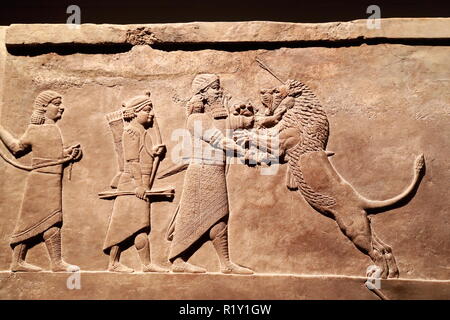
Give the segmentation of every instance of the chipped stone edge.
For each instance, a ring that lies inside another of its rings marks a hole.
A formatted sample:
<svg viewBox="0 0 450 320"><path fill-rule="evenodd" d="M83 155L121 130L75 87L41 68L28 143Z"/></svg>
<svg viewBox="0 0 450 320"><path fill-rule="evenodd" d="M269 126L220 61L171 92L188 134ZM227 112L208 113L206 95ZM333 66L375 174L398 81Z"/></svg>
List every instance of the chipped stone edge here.
<svg viewBox="0 0 450 320"><path fill-rule="evenodd" d="M6 46L20 46L50 44L80 44L90 45L125 44L136 45L162 43L203 43L278 42L333 41L365 39L450 39L450 18L389 18L381 20L381 29L368 29L366 19L343 22L313 23L293 23L258 21L238 22L203 22L129 25L93 24L82 24L78 26L63 24L13 24L6 29Z"/></svg>

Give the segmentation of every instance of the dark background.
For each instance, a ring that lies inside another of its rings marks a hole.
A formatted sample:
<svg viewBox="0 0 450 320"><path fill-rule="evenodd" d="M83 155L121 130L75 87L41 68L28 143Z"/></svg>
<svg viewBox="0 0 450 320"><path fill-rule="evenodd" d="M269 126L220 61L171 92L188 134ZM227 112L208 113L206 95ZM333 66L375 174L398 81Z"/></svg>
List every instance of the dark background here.
<svg viewBox="0 0 450 320"><path fill-rule="evenodd" d="M81 9L81 23L111 23L118 24L205 21L233 21L260 20L294 22L315 22L344 21L368 18L366 10L369 5L376 4L381 7L381 18L396 17L450 17L450 0L423 1L399 0L384 1L376 0L367 1L361 0L351 0L347 1L337 0L274 0L270 1L242 0L126 0L119 1L105 0L92 1L78 0L50 0L32 1L28 0L10 1L3 0L0 6L0 25L8 25L14 23L65 23L69 15L66 11L67 7L72 4L78 5Z"/></svg>

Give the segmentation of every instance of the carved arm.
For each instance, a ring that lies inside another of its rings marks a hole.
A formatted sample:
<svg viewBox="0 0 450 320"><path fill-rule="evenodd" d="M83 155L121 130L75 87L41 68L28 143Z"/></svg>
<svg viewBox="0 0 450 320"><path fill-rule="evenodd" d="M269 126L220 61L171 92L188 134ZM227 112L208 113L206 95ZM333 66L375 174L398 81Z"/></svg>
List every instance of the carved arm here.
<svg viewBox="0 0 450 320"><path fill-rule="evenodd" d="M11 133L1 126L0 127L0 138L11 153L15 156L22 152L26 151L27 150L29 146L28 145L23 143L20 139L15 138Z"/></svg>
<svg viewBox="0 0 450 320"><path fill-rule="evenodd" d="M208 143L213 147L225 151L227 154L227 156L235 156L241 159L244 163L249 164L259 164L260 162L259 158L263 158L260 153L256 152L254 150L246 149L236 143L233 139L225 137L218 129L212 135L201 138Z"/></svg>
<svg viewBox="0 0 450 320"><path fill-rule="evenodd" d="M145 199L146 186L144 184L139 158L140 160L140 136L138 131L135 128L129 127L125 129L123 135L124 157L125 162L128 166L133 179L134 179L136 187L135 190L135 195L140 199Z"/></svg>
<svg viewBox="0 0 450 320"><path fill-rule="evenodd" d="M141 168L140 164L138 160L132 159L134 160L126 160L129 164L131 169L131 173L136 185L135 193L138 198L141 199L145 199L146 197L145 193L146 191L146 187L145 187L143 182Z"/></svg>
<svg viewBox="0 0 450 320"><path fill-rule="evenodd" d="M277 157L280 153L280 142L279 135L275 135L271 130L263 130L265 131L257 130L236 130L233 134L233 138L239 146L253 146L260 150L260 151L267 152ZM271 133L273 134L264 134L266 133Z"/></svg>
<svg viewBox="0 0 450 320"><path fill-rule="evenodd" d="M215 130L211 133L203 136L202 138L205 142L209 143L212 147L223 150L223 151L228 152L226 151L236 152L238 156L245 156L246 152L244 148L239 145L232 139L225 137L220 130Z"/></svg>

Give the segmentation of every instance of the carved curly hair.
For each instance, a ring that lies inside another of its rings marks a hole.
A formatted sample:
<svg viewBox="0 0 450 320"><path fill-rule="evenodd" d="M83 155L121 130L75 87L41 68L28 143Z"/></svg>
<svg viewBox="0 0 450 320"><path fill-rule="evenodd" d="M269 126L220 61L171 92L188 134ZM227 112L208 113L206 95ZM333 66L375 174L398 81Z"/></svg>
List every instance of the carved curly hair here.
<svg viewBox="0 0 450 320"><path fill-rule="evenodd" d="M288 80L286 81L286 85L288 88L288 95L291 96L296 97L300 96L303 92L303 90L304 84L297 80Z"/></svg>
<svg viewBox="0 0 450 320"><path fill-rule="evenodd" d="M42 92L35 98L33 109L33 112L31 116L30 121L31 124L40 125L45 123L45 115L46 109L49 103L55 99L58 98L62 98L61 94L51 90L46 90Z"/></svg>
<svg viewBox="0 0 450 320"><path fill-rule="evenodd" d="M135 110L131 109L126 109L122 111L123 115L123 117L124 121L129 122L135 118L137 116Z"/></svg>

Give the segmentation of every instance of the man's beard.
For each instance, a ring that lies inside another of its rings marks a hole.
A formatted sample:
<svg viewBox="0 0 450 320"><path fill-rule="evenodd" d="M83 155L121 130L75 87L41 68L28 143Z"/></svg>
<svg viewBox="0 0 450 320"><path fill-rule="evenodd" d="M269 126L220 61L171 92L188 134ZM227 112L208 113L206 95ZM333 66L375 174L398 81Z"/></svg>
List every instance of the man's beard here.
<svg viewBox="0 0 450 320"><path fill-rule="evenodd" d="M222 96L222 94L220 93L216 95L211 95L207 97L207 104L209 107L209 109L215 109L221 107L223 107Z"/></svg>
<svg viewBox="0 0 450 320"><path fill-rule="evenodd" d="M263 104L265 112L263 113L268 116L272 114L273 113L272 110L273 98L271 94L266 94L268 93L261 95L261 103Z"/></svg>
<svg viewBox="0 0 450 320"><path fill-rule="evenodd" d="M278 97L273 98L272 104L270 109L271 111L271 115L273 115L275 111L284 99L285 97L280 96Z"/></svg>

